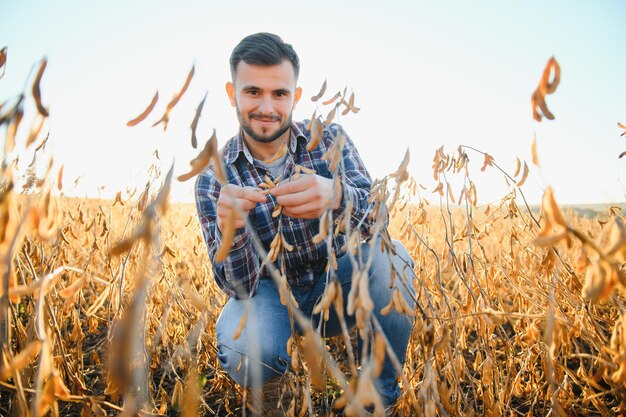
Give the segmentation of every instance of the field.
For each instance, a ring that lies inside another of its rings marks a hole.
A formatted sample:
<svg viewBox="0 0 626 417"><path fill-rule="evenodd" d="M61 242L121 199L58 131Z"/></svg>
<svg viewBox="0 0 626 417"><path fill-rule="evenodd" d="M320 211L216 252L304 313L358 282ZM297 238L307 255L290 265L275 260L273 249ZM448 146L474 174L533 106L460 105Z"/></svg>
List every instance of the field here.
<svg viewBox="0 0 626 417"><path fill-rule="evenodd" d="M224 374L216 360L214 322L226 298L214 284L193 204L171 204L166 213L153 217L153 240L138 238L128 250L112 256L111 249L141 225L149 206L140 211L137 201L80 200L65 198L40 199L35 195L15 195L5 194L2 208L13 206L14 212L4 211L6 237L14 233L12 269L3 273L10 276L2 339L5 356L0 393L2 415L43 415L49 408L54 415L116 415L124 410L143 415L197 415L240 415L243 391ZM578 233L603 247L615 246L615 230L622 230L620 209L606 210L595 218L581 218L571 209L565 214L572 246L539 247L532 244L541 229L532 214L518 206L513 193L498 207L438 207L403 203L419 187L407 186L391 215L390 235L403 241L416 262L418 300L415 327L404 372L406 379L397 412L401 415L612 415L623 412L625 340L622 297L612 290L616 283L605 279L599 293L589 292L595 264L620 253L606 250L598 262L596 254L582 252ZM319 411L341 393L337 381L331 377L323 390L311 390L311 409ZM288 375L285 386L301 395L311 369L306 365ZM350 376L342 338L323 340L343 371ZM307 415L309 396L299 395L294 403L293 415ZM41 215L18 217L22 230L16 231L12 216L30 206ZM592 303L589 295L606 300Z"/></svg>
<svg viewBox="0 0 626 417"><path fill-rule="evenodd" d="M453 416L624 415L626 392L626 322L622 290L626 282L626 229L620 206L561 209L549 188L545 190L541 207L529 207L522 191L529 167L518 160L515 174L505 173L491 155L462 145L450 154L438 148L433 160L434 191L424 189L408 174L409 152L397 171L373 184L367 218L370 234L382 238L383 249L390 251L391 239L401 240L415 261L414 310L400 294L389 306L374 306L362 279L368 264L358 263L346 307L357 319L357 329L336 338L323 339L296 307L280 267L272 271L283 301L303 331L290 339L291 366L282 383L286 416L364 415L364 407L381 405L371 381L390 351L371 311L381 309L415 319L401 380L402 395L395 409L397 415ZM62 197L63 168L52 173L52 157L44 155L47 138L40 135L49 111L42 105L39 84L46 65L43 59L33 83L32 96L37 111L28 134L22 128L24 93L0 114L0 127L6 128L0 198L0 415L55 416L250 415L243 404L258 405L219 368L214 325L226 298L216 286L193 204L173 204L168 199L172 176L151 168L145 190L119 192L114 200L84 200ZM482 169L499 171L510 188L497 205L479 204L477 186L470 176L469 153L482 155ZM328 208L318 238L329 242L336 233L347 234L346 251L353 256L361 239L348 214L334 220ZM559 66L552 57L533 97L534 118L541 121L536 106L550 119L544 97L558 86ZM223 176L223 167L214 135L179 180L191 179L211 162ZM325 120L315 117L310 127L319 142L324 122L330 122L341 105L345 114L359 110L345 92L324 103L334 107ZM336 184L345 179L340 134L324 156ZM262 259L272 261L290 246L279 232L269 247L255 246ZM359 364L354 361L356 330L373 347ZM233 208L223 231L223 249L216 258L228 253L236 215ZM323 312L343 302L329 287L318 307ZM16 143L26 152L32 152L32 163L19 175ZM172 100L161 120L166 126L170 112L193 78L193 68L180 92ZM412 277L404 271L395 271L395 286ZM49 161L47 169L37 171L36 156ZM154 103L128 126L140 123L150 112ZM454 190L449 182L454 176L464 188ZM292 176L309 174L300 166ZM197 124L202 108L201 102L193 122ZM552 66L556 77L547 83ZM277 222L285 219L277 208Z"/></svg>

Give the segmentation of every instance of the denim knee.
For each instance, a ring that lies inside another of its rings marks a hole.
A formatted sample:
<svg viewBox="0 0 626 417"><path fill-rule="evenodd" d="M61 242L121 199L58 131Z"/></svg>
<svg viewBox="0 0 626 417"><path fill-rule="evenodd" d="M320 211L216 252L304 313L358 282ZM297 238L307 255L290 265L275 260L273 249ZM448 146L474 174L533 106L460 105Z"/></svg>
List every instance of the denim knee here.
<svg viewBox="0 0 626 417"><path fill-rule="evenodd" d="M262 343L263 337L259 340L259 356L255 355L250 352L247 354L240 350L236 350L222 343L218 343L218 359L222 367L236 383L244 387L249 387L260 386L271 379L282 375L287 371L289 363L289 357L278 352L273 347L269 347Z"/></svg>
<svg viewBox="0 0 626 417"><path fill-rule="evenodd" d="M251 300L248 306L244 302L231 299L227 302L216 323L216 334L218 345L218 359L222 367L233 379L238 384L247 387L258 386L272 378L281 375L287 371L290 360L286 350L286 343L291 334L289 319L286 308L281 305L277 293L274 299L274 290L270 283L264 282L259 288L259 292ZM246 322L238 338L235 341L234 336L246 308L248 309Z"/></svg>

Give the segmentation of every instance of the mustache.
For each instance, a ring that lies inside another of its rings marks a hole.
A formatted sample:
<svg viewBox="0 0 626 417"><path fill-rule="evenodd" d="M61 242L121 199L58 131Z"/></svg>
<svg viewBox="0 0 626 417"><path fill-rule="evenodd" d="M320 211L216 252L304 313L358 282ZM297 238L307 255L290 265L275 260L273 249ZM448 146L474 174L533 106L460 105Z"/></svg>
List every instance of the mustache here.
<svg viewBox="0 0 626 417"><path fill-rule="evenodd" d="M255 113L250 113L250 118L257 119L269 120L274 121L278 121L280 120L280 116L276 115L264 115L261 113L257 113L259 112Z"/></svg>

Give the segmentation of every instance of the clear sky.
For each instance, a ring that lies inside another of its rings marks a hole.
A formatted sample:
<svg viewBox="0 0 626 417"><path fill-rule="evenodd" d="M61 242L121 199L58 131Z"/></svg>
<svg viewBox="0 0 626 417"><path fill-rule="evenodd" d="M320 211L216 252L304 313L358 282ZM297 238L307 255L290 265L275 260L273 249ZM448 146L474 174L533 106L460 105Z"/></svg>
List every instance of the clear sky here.
<svg viewBox="0 0 626 417"><path fill-rule="evenodd" d="M626 147L616 122L626 123L626 1L399 1L236 1L65 1L45 2L0 0L0 47L9 46L6 74L0 81L0 102L21 92L32 65L45 55L49 61L42 83L43 101L50 109L50 149L57 165L64 164L65 194L98 196L98 186L103 196L146 184L148 167L154 160L153 151L158 148L164 171L175 157L175 174L183 173L197 152L191 148L189 125L205 90L209 93L198 131L202 144L215 128L221 145L238 130L237 119L223 88L229 77L228 56L240 39L253 32L266 31L277 33L294 46L300 57L303 98L293 115L295 119L309 118L316 106L308 100L328 78L328 97L345 86L354 90L361 112L338 118L352 137L373 177L379 178L396 170L408 146L412 154L410 171L428 190L425 195L436 202L431 168L434 151L443 144L450 153L461 143L489 152L501 166L513 174L516 156L530 161L530 145L536 132L541 171L533 167L524 190L531 202L539 202L544 186L554 186L558 203L593 203L624 202L626 191L626 160L616 158ZM557 120L538 123L532 120L530 99L548 59L554 55L562 67L562 79L556 93L546 99ZM479 203L493 202L508 192L502 177L493 170L477 171L471 174L478 187ZM150 127L179 88L193 63L197 71L186 94L172 112L168 131ZM150 118L131 129L125 123L143 110L158 89L161 98ZM192 199L192 181L174 187L175 199ZM471 162L480 169L483 157L470 153ZM82 175L76 190L72 183Z"/></svg>

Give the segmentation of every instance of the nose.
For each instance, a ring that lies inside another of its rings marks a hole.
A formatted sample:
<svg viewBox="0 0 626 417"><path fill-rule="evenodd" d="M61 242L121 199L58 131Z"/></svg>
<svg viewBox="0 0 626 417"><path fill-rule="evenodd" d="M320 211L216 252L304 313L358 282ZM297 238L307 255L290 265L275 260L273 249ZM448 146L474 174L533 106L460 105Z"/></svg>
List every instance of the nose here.
<svg viewBox="0 0 626 417"><path fill-rule="evenodd" d="M262 114L266 115L267 114L273 114L274 112L274 108L272 98L267 96L264 96L259 104L258 111Z"/></svg>

